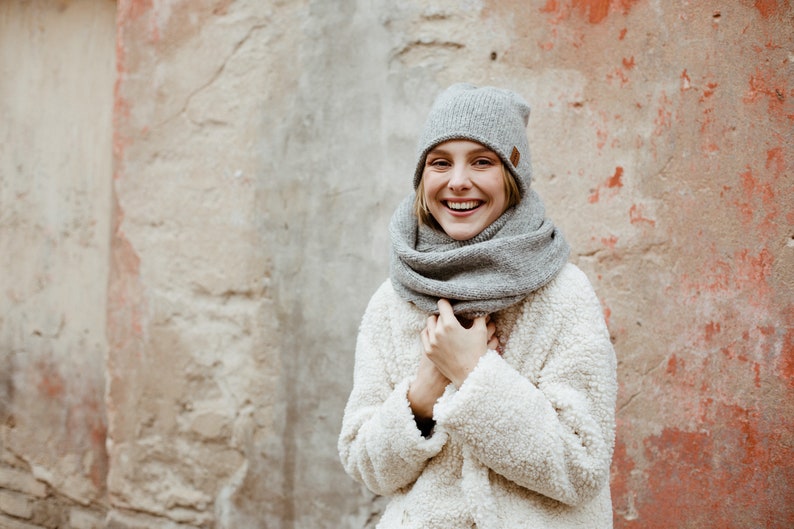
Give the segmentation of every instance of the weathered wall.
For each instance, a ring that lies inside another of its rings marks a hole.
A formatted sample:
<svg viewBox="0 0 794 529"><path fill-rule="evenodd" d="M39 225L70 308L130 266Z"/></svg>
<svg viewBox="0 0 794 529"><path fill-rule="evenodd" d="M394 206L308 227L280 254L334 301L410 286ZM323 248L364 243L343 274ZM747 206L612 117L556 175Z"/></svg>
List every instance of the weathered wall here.
<svg viewBox="0 0 794 529"><path fill-rule="evenodd" d="M49 527L88 527L101 518L107 460L105 445L104 367L106 350L106 291L109 251L113 54L115 3L106 0L74 2L0 2L0 527L16 527L11 518Z"/></svg>
<svg viewBox="0 0 794 529"><path fill-rule="evenodd" d="M371 526L382 504L342 474L335 441L352 376L354 335L368 296L387 275L387 218L410 185L415 137L433 97L445 85L460 80L507 86L522 92L534 107L529 130L538 190L574 248L574 260L588 273L604 304L620 363L619 428L612 480L616 527L788 527L794 524L794 221L792 167L794 116L794 10L788 0L742 0L720 7L652 0L407 1L118 1L116 16L116 72L104 73L90 53L108 52L108 1L0 5L2 138L2 326L0 333L0 417L4 421L0 489L0 527L55 527L53 519L67 520L71 503L83 503L71 526L99 526L94 512L106 513L106 527L318 528ZM59 88L90 78L104 83L72 94ZM24 53L40 60L41 68L19 66ZM78 19L93 31L62 31ZM67 53L92 44L80 58ZM34 504L50 518L23 509ZM112 137L105 118L113 108Z"/></svg>

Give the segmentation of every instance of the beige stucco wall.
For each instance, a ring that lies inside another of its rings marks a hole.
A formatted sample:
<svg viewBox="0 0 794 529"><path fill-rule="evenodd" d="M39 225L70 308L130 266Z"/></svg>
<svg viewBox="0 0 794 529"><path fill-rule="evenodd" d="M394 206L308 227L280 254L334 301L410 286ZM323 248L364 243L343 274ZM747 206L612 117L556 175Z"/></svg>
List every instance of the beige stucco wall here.
<svg viewBox="0 0 794 529"><path fill-rule="evenodd" d="M107 463L105 436L106 287L108 278L112 156L111 149L114 63L115 3L107 1L59 2L14 2L0 2L0 488L0 509L30 521L60 521L91 518L82 507L98 507L105 499ZM15 527L4 518L0 518L0 527Z"/></svg>
<svg viewBox="0 0 794 529"><path fill-rule="evenodd" d="M383 504L344 475L336 457L336 436L351 383L355 332L366 301L388 272L387 219L410 185L416 135L434 95L452 81L508 86L524 94L533 107L529 130L537 188L600 296L619 358L618 438L612 480L616 527L789 527L794 521L792 430L794 423L794 186L791 178L794 119L794 10L788 0L743 0L722 6L642 0L424 1L134 1L76 1L0 3L0 177L0 420L0 523L15 527L170 527L267 528L372 527Z"/></svg>

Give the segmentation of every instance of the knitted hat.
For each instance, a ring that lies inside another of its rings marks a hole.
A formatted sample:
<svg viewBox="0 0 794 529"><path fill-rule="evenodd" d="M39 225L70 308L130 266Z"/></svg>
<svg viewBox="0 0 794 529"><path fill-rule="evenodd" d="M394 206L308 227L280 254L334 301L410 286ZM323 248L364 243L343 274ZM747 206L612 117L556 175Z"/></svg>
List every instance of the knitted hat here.
<svg viewBox="0 0 794 529"><path fill-rule="evenodd" d="M466 139L480 143L497 153L506 167L514 177L523 198L530 186L532 173L526 129L531 108L520 95L509 90L492 87L479 87L466 83L460 83L451 86L437 97L431 109L418 143L419 157L414 177L414 188L418 187L424 168L428 152L438 144L454 139Z"/></svg>

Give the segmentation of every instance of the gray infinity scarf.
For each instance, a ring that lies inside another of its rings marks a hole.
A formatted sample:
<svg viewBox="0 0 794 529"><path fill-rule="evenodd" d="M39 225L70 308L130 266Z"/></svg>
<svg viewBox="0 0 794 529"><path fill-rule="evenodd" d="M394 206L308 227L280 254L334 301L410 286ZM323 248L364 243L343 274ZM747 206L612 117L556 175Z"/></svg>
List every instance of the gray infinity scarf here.
<svg viewBox="0 0 794 529"><path fill-rule="evenodd" d="M427 313L438 313L437 302L440 297L450 301L456 314L470 318L492 313L513 305L550 281L566 263L569 255L569 246L557 228L545 216L545 209L539 196L531 188L517 205L509 209L481 233L468 241L456 241L441 231L419 223L413 211L414 195L410 195L401 202L391 219L390 230L392 244L391 267L391 280L396 292L403 298Z"/></svg>

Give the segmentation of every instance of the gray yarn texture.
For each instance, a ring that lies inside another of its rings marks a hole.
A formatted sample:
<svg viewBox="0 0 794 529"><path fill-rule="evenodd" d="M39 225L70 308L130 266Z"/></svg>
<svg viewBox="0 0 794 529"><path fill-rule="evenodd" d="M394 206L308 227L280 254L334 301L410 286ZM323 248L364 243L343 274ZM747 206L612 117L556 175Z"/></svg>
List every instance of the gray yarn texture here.
<svg viewBox="0 0 794 529"><path fill-rule="evenodd" d="M482 232L473 238L465 241L454 240L444 232L419 223L413 211L414 196L410 195L401 202L391 219L390 232L392 247L390 274L394 289L402 298L414 304L424 312L438 314L437 302L441 298L449 300L456 314L467 318L471 318L499 311L518 302L550 281L567 262L570 250L563 236L550 220L545 218L545 209L539 196L531 188L516 206L509 209Z"/></svg>

